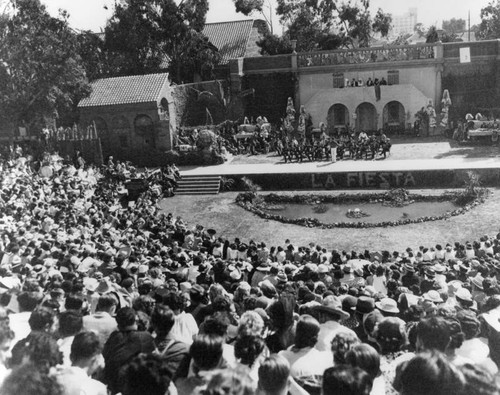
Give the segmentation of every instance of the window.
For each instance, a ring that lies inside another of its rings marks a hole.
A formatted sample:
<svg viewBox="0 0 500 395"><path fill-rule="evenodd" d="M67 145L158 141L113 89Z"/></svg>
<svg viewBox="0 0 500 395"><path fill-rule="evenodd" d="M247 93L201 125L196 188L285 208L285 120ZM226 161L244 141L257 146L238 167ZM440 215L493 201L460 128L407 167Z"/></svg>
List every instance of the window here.
<svg viewBox="0 0 500 395"><path fill-rule="evenodd" d="M343 73L339 73L337 74L333 74L333 88L343 88L344 86L344 75Z"/></svg>
<svg viewBox="0 0 500 395"><path fill-rule="evenodd" d="M129 142L130 126L128 120L123 116L119 116L112 119L112 124L113 132L118 138L119 143L122 148L129 148Z"/></svg>
<svg viewBox="0 0 500 395"><path fill-rule="evenodd" d="M387 78L388 85L398 85L399 83L399 71L397 70L391 70L393 71L388 71L388 80Z"/></svg>
<svg viewBox="0 0 500 395"><path fill-rule="evenodd" d="M120 146L123 148L128 148L129 145L128 140L128 135L124 134L121 134L117 137L119 138Z"/></svg>

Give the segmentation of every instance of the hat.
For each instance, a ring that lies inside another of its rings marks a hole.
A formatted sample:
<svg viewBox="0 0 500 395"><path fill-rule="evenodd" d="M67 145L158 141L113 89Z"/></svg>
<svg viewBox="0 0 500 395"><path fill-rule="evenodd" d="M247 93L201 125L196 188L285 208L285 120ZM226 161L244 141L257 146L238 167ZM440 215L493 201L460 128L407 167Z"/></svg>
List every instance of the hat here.
<svg viewBox="0 0 500 395"><path fill-rule="evenodd" d="M233 265L233 270L230 271L229 275L231 278L231 279L236 281L241 279L242 278L242 274L241 270Z"/></svg>
<svg viewBox="0 0 500 395"><path fill-rule="evenodd" d="M454 296L460 288L462 288L462 282L458 280L452 280L454 281L450 281L447 285L448 285L448 289Z"/></svg>
<svg viewBox="0 0 500 395"><path fill-rule="evenodd" d="M265 295L270 294L277 294L276 289L272 283L268 280L267 279L258 283L259 288L260 288Z"/></svg>
<svg viewBox="0 0 500 395"><path fill-rule="evenodd" d="M446 271L446 267L443 265L439 263L437 263L433 268L435 272L436 273L440 274L445 272Z"/></svg>
<svg viewBox="0 0 500 395"><path fill-rule="evenodd" d="M287 274L286 276L285 272L281 271L277 274L277 278L278 282L286 282L288 281Z"/></svg>
<svg viewBox="0 0 500 395"><path fill-rule="evenodd" d="M476 276L471 279L472 284L481 290L483 290L483 282L484 278L478 273Z"/></svg>
<svg viewBox="0 0 500 395"><path fill-rule="evenodd" d="M431 290L426 293L422 295L423 299L435 303L442 303L443 301L443 300L438 292L434 290Z"/></svg>
<svg viewBox="0 0 500 395"><path fill-rule="evenodd" d="M191 283L186 281L187 282L181 282L179 285L180 291L183 292L187 292L192 288L192 284Z"/></svg>
<svg viewBox="0 0 500 395"><path fill-rule="evenodd" d="M87 290L91 292L95 292L99 285L100 285L98 280L94 278L88 277L87 277L83 279L83 284Z"/></svg>
<svg viewBox="0 0 500 395"><path fill-rule="evenodd" d="M262 271L266 272L270 270L270 266L268 262L266 261L264 261L259 264L259 266L255 270Z"/></svg>
<svg viewBox="0 0 500 395"><path fill-rule="evenodd" d="M386 298L381 299L381 301L375 303L376 307L380 310L384 312L391 313L399 313L399 310L397 306L397 302L394 300L390 298L386 297Z"/></svg>
<svg viewBox="0 0 500 395"><path fill-rule="evenodd" d="M455 296L458 299L463 300L461 301L471 302L473 301L472 298L470 291L465 288L461 287L463 288L460 288L456 291Z"/></svg>
<svg viewBox="0 0 500 395"><path fill-rule="evenodd" d="M340 319L345 319L349 318L349 314L342 310L342 305L339 298L333 295L329 295L323 299L322 305L314 307L315 310L321 312L331 314L340 317Z"/></svg>
<svg viewBox="0 0 500 395"><path fill-rule="evenodd" d="M403 267L403 269L407 271L408 272L415 272L415 270L414 266L410 263L405 263Z"/></svg>
<svg viewBox="0 0 500 395"><path fill-rule="evenodd" d="M101 280L98 286L95 290L95 292L97 292L101 294L107 293L107 292L111 291L111 286L107 280L106 279L102 279L104 280Z"/></svg>
<svg viewBox="0 0 500 395"><path fill-rule="evenodd" d="M433 278L435 277L435 273L436 273L434 269L429 267L427 268L426 268L424 272L426 276L431 277L429 278Z"/></svg>
<svg viewBox="0 0 500 395"><path fill-rule="evenodd" d="M352 272L353 270L353 268L351 266L345 265L343 268L344 273L348 274Z"/></svg>
<svg viewBox="0 0 500 395"><path fill-rule="evenodd" d="M365 296L360 296L357 301L356 308L356 312L360 313L361 314L367 314L374 310L375 308L375 301L373 298Z"/></svg>
<svg viewBox="0 0 500 395"><path fill-rule="evenodd" d="M149 266L148 265L142 264L143 265L139 265L138 269L138 273L141 274L146 274L148 272L149 268Z"/></svg>
<svg viewBox="0 0 500 395"><path fill-rule="evenodd" d="M317 270L319 274L321 274L328 273L329 271L328 266L325 264L319 264L318 266L318 270Z"/></svg>
<svg viewBox="0 0 500 395"><path fill-rule="evenodd" d="M342 303L342 309L347 312L349 313L355 310L357 305L357 298L351 295L347 295L343 298Z"/></svg>

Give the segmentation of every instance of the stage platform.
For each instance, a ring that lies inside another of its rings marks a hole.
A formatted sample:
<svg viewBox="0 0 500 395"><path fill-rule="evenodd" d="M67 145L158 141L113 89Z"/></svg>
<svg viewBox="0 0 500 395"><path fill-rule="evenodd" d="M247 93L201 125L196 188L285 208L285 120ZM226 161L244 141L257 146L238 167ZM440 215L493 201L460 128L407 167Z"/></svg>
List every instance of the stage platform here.
<svg viewBox="0 0 500 395"><path fill-rule="evenodd" d="M255 163L243 164L227 163L217 166L195 167L185 167L181 169L181 174L195 176L220 176L237 179L247 177L261 186L264 190L329 189L384 189L397 187L414 188L453 188L462 187L469 171L477 173L483 186L500 186L500 157L491 158L461 158L388 160L341 160L334 163L324 161L295 163Z"/></svg>

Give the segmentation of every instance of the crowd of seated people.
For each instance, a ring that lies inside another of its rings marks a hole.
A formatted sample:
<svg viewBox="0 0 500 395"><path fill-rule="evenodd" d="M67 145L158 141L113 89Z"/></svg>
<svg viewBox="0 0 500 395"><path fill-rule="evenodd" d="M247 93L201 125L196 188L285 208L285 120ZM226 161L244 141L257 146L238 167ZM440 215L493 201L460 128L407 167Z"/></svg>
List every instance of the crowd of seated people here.
<svg viewBox="0 0 500 395"><path fill-rule="evenodd" d="M434 246L415 246L399 252L328 250L313 242L303 247L285 239L284 245L269 248L264 241L242 241L235 235L218 238L216 230L186 224L181 218L159 211L158 197L146 191L134 206L117 206L116 183L88 165L67 177L43 177L18 160L0 162L0 393L5 395L40 394L234 394L309 394L498 395L500 356L500 235L484 235L472 242L443 242Z"/></svg>

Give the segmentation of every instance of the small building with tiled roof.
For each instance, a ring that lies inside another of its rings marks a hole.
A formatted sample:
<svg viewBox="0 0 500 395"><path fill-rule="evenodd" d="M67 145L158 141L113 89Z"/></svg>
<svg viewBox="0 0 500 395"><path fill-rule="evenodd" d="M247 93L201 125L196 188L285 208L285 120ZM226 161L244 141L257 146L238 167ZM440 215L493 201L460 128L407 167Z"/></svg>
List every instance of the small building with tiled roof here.
<svg viewBox="0 0 500 395"><path fill-rule="evenodd" d="M122 159L132 159L141 152L146 155L148 151L166 151L172 148L172 136L176 128L175 116L169 116L175 113L175 107L172 97L168 73L127 76L99 79L91 83L92 91L89 96L81 100L78 106L80 113L80 122L82 126L93 125L101 141L104 158L110 155Z"/></svg>
<svg viewBox="0 0 500 395"><path fill-rule="evenodd" d="M221 55L221 66L227 65L230 59L261 56L257 43L264 35L268 30L267 24L264 20L256 19L222 22L210 23L206 23L202 32L217 49Z"/></svg>

